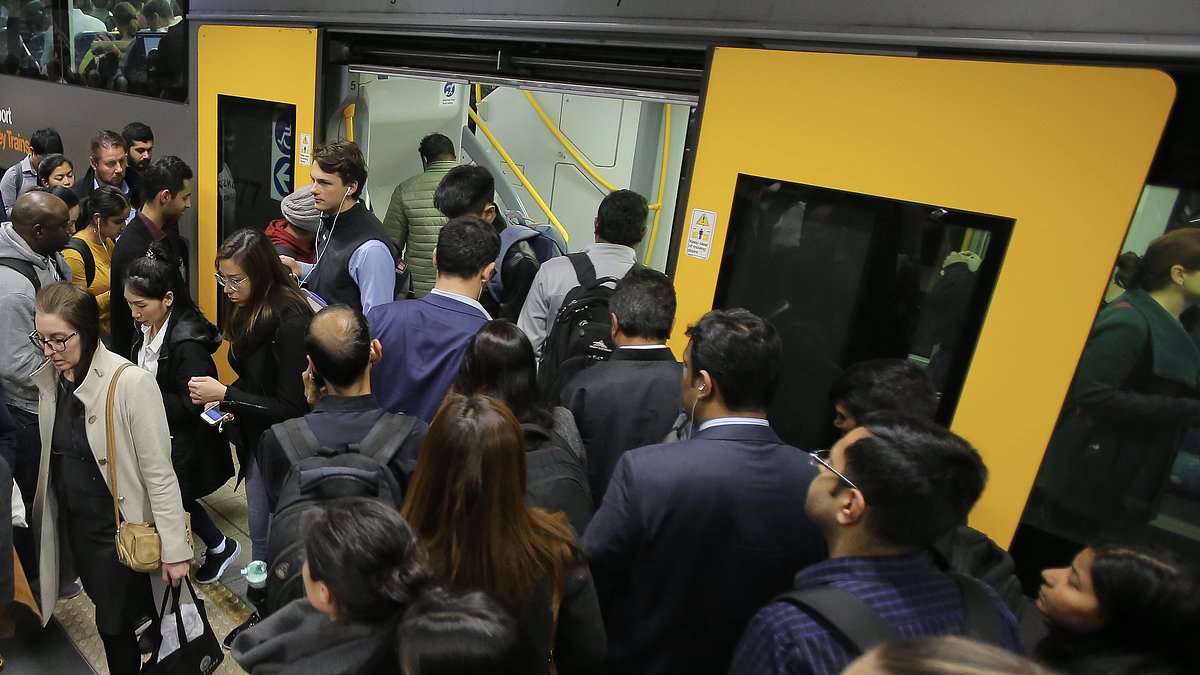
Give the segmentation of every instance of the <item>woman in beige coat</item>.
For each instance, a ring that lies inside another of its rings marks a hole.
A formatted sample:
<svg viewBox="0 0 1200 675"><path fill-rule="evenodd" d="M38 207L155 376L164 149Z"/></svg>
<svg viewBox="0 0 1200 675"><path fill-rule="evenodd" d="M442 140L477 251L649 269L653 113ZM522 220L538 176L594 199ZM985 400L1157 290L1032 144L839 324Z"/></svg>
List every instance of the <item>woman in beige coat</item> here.
<svg viewBox="0 0 1200 675"><path fill-rule="evenodd" d="M35 533L39 541L40 597L45 621L52 615L58 592L60 555L69 554L76 564L84 589L96 607L96 621L112 675L136 674L142 663L134 630L138 618L155 614L150 575L135 572L118 562L114 541L116 535L106 444L106 398L114 373L126 360L106 350L99 342L99 312L95 299L80 287L61 282L44 287L36 294L35 330L29 338L48 360L32 376L39 389L39 425L43 450L34 505ZM188 540L179 487L172 466L170 436L161 395L152 374L133 366L122 371L113 399L114 453L117 470L120 513L123 521L156 523L162 542L161 580L176 585L187 575L193 552Z"/></svg>

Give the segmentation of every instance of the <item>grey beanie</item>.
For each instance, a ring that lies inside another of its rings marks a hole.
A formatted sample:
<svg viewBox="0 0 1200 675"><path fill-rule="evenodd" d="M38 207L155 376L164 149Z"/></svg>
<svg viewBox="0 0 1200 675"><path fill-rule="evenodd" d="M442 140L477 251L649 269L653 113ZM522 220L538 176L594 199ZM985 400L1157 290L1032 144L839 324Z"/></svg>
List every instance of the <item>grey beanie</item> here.
<svg viewBox="0 0 1200 675"><path fill-rule="evenodd" d="M316 232L320 224L321 212L316 209L311 193L312 185L305 185L284 198L281 203L282 214L289 223L297 228L311 232Z"/></svg>

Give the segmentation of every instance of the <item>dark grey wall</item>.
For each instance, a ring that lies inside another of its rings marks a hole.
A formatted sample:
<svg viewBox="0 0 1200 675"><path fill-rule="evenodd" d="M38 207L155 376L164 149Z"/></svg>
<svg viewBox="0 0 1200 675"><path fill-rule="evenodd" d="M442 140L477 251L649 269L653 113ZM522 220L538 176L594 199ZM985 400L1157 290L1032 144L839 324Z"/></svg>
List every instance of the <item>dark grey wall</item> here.
<svg viewBox="0 0 1200 675"><path fill-rule="evenodd" d="M319 0L191 0L191 14L198 16L238 16L250 19L256 16L288 14L294 19L324 24L380 25L385 24L438 25L461 28L488 27L518 30L554 22L558 30L631 31L659 31L678 23L670 32L691 32L704 35L775 34L782 32L896 32L910 35L913 30L962 31L961 35L985 37L994 31L1036 33L1200 36L1200 1L1187 0L746 0L737 3L724 0L428 0L346 0L336 3ZM565 26L556 20L568 19Z"/></svg>
<svg viewBox="0 0 1200 675"><path fill-rule="evenodd" d="M36 128L55 127L63 137L65 153L74 164L77 180L87 171L90 140L99 130L109 129L119 132L130 121L142 121L155 131L155 156L172 154L181 157L195 170L197 158L197 120L194 106L184 103L177 103L64 84L60 84L0 74L0 110L11 109L12 125L0 121L0 134L10 131L27 139ZM181 222L181 232L191 242L195 241L196 224L194 208ZM10 165L23 158L22 154L6 148L0 152L0 164Z"/></svg>

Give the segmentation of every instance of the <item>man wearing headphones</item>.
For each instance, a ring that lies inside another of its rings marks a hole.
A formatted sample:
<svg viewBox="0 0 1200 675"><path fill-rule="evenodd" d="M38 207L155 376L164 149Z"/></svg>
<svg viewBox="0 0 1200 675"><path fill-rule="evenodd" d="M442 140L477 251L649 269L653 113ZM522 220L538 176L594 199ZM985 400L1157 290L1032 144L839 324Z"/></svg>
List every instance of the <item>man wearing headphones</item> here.
<svg viewBox="0 0 1200 675"><path fill-rule="evenodd" d="M725 675L743 628L759 607L790 587L794 573L826 557L824 538L803 512L804 494L818 472L808 454L783 443L767 423L767 410L779 370L781 340L773 325L744 309L711 311L688 329L681 389L682 405L698 428L689 440L631 450L620 457L604 499L580 542L593 574L609 637L606 672L666 675L674 673Z"/></svg>
<svg viewBox="0 0 1200 675"><path fill-rule="evenodd" d="M367 179L367 168L364 157L355 143L347 141L336 141L314 149L311 171L313 204L323 214L315 243L316 260L313 264L302 263L289 256L279 256L300 281L303 287L318 297L321 304L346 304L365 313L374 307L394 300L396 273L396 251L381 223L359 200Z"/></svg>

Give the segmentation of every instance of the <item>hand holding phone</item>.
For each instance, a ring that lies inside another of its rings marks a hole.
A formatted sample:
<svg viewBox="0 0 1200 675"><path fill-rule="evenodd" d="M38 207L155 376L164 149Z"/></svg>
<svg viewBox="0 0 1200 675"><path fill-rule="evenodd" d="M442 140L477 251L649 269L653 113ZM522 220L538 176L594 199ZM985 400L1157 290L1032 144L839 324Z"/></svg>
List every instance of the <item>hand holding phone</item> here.
<svg viewBox="0 0 1200 675"><path fill-rule="evenodd" d="M205 410L201 415L202 419L211 426L215 426L221 423L225 415L218 405L213 405Z"/></svg>

